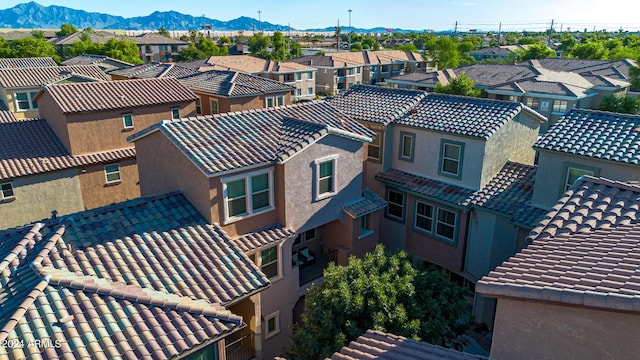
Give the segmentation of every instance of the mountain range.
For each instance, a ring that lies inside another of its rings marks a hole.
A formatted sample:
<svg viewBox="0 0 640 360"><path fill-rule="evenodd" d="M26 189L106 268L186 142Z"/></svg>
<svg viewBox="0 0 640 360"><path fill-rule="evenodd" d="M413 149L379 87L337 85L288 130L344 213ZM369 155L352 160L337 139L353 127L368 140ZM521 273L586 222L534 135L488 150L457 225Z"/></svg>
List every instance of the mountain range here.
<svg viewBox="0 0 640 360"><path fill-rule="evenodd" d="M28 2L0 11L0 28L53 29L59 29L63 23L71 24L80 29L90 27L95 30L102 29L141 30L156 30L163 26L168 30L181 30L200 29L203 24L211 25L213 30L227 31L242 30L283 31L289 30L288 26L273 24L248 17L241 17L228 21L224 21L203 17L195 17L174 11L162 12L157 11L145 16L128 18L106 14L91 12L53 5L45 7L35 2ZM353 29L358 32L385 32L383 27L371 29ZM315 31L332 32L336 29L332 26L320 29L308 29L300 31ZM395 28L394 31L402 31Z"/></svg>

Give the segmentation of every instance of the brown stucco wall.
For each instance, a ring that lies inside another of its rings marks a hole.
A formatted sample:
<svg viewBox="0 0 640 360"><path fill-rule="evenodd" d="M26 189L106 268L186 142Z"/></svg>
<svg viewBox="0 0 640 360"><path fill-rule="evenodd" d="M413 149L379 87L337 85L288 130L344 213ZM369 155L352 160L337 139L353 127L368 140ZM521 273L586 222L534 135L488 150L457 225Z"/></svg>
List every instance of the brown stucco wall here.
<svg viewBox="0 0 640 360"><path fill-rule="evenodd" d="M43 96L44 94L38 98L38 105L43 117L67 150L67 151L71 152L71 143L67 126L66 119L53 100L50 96Z"/></svg>
<svg viewBox="0 0 640 360"><path fill-rule="evenodd" d="M114 162L87 166L81 168L81 172L79 177L85 209L90 209L135 198L140 197L140 190L138 172L135 157ZM113 163L118 163L120 168L121 181L113 184L107 184L104 169L104 165Z"/></svg>
<svg viewBox="0 0 640 360"><path fill-rule="evenodd" d="M626 313L600 310L591 308L564 306L559 304L523 301L515 299L500 298L498 300L491 352L491 358L496 360L509 359L637 359L640 352L640 315L636 313Z"/></svg>

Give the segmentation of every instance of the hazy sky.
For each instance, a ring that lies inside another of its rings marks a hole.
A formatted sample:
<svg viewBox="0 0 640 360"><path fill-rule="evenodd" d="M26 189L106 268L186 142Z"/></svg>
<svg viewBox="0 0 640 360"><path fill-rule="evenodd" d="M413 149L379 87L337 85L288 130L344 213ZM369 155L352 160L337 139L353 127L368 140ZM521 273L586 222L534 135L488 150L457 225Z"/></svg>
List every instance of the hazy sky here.
<svg viewBox="0 0 640 360"><path fill-rule="evenodd" d="M58 5L91 12L98 12L127 17L148 15L154 11L166 11L173 10L190 15L207 17L225 21L242 16L257 18L260 10L262 21L283 25L289 24L294 29L318 28L336 25L338 18L342 26L348 26L349 18L348 8L352 10L351 17L351 26L360 28L383 27L421 30L426 29L453 29L457 20L459 30L479 29L496 30L501 21L503 30L545 30L554 19L554 29L588 30L599 29L616 30L622 27L634 31L640 30L640 2L636 0L532 0L524 1L490 0L442 1L424 0L281 0L262 1L237 0L229 1L211 0L207 1L199 0L108 0L104 1L72 0L36 0L42 5ZM0 8L8 8L27 0L1 0Z"/></svg>

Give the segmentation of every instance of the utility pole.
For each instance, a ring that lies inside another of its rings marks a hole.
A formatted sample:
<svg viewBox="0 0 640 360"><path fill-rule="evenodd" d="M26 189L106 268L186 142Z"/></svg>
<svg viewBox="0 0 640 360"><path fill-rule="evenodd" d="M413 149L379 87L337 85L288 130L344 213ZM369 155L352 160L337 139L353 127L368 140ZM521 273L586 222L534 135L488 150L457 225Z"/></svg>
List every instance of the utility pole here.
<svg viewBox="0 0 640 360"><path fill-rule="evenodd" d="M348 10L349 16L349 29L348 44L348 48L349 52L351 48L351 34L352 30L351 25L351 16L352 10L350 9Z"/></svg>
<svg viewBox="0 0 640 360"><path fill-rule="evenodd" d="M261 26L261 10L260 10L256 13L258 13L259 21L258 25L259 31L262 31Z"/></svg>
<svg viewBox="0 0 640 360"><path fill-rule="evenodd" d="M499 28L497 40L498 42L498 46L500 46L501 34L501 21L499 24Z"/></svg>
<svg viewBox="0 0 640 360"><path fill-rule="evenodd" d="M457 33L458 21L455 22L454 33L454 37L457 37Z"/></svg>
<svg viewBox="0 0 640 360"><path fill-rule="evenodd" d="M551 42L552 35L553 31L554 21L552 18L551 25L551 26L549 30L548 40L548 44L546 45L550 46Z"/></svg>
<svg viewBox="0 0 640 360"><path fill-rule="evenodd" d="M336 52L339 52L340 46L340 35L341 31L340 30L339 19L337 20L336 35Z"/></svg>

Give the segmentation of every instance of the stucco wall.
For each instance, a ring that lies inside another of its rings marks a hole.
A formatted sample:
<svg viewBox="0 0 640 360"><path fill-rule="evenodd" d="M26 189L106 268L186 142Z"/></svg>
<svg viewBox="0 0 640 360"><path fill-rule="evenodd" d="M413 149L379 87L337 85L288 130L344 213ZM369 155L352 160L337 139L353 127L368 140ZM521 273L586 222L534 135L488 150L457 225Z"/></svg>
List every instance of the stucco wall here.
<svg viewBox="0 0 640 360"><path fill-rule="evenodd" d="M486 185L502 168L508 160L524 164L534 165L535 153L532 147L537 139L540 125L541 124L526 115L521 113L514 120L510 121L504 125L493 135L486 142L484 157L482 161L482 170L481 187Z"/></svg>
<svg viewBox="0 0 640 360"><path fill-rule="evenodd" d="M0 202L0 230L52 217L52 210L57 210L57 215L60 216L84 210L80 184L77 168L17 178L12 181L15 196L15 200L7 202Z"/></svg>
<svg viewBox="0 0 640 360"><path fill-rule="evenodd" d="M81 172L79 177L85 209L90 209L140 197L140 191L138 171L135 157L118 161L120 172L121 181L116 183L107 184L104 169L105 164L99 164L82 167Z"/></svg>
<svg viewBox="0 0 640 360"><path fill-rule="evenodd" d="M362 153L363 143L332 135L328 135L286 161L284 165L285 197L286 214L285 225L289 228L297 232L314 228L340 218L343 214L342 207L348 202L361 196L362 190ZM314 161L331 155L337 155L335 177L335 184L336 194L331 197L315 201L316 171Z"/></svg>
<svg viewBox="0 0 640 360"><path fill-rule="evenodd" d="M498 301L491 353L491 359L511 359L637 359L640 352L640 315L558 305L549 303L531 302L500 298Z"/></svg>
<svg viewBox="0 0 640 360"><path fill-rule="evenodd" d="M40 116L39 110L18 111L16 102L15 97L15 91L22 92L36 92L40 91L41 87L35 87L37 88L13 89L2 89L4 90L2 94L5 102L9 109L14 115L17 119L34 118ZM39 107L39 101L38 104Z"/></svg>
<svg viewBox="0 0 640 360"><path fill-rule="evenodd" d="M578 167L583 166L599 169L599 173L595 176L603 177L615 180L625 181L636 180L640 179L640 166L636 166L628 164L560 153L541 150L539 156L538 164L532 201L536 205L546 208L552 207L563 193L566 179L567 166L569 165Z"/></svg>
<svg viewBox="0 0 640 360"><path fill-rule="evenodd" d="M390 144L391 148L391 167L396 169L415 174L473 189L479 189L481 184L483 164L483 160L485 152L485 142L480 140L469 138L460 137L448 134L438 133L422 130L417 128L394 125L393 130L393 144ZM464 143L462 162L461 178L459 179L438 174L440 162L441 139ZM400 136L401 132L411 133L415 134L414 158L412 162L401 160L399 158L399 152Z"/></svg>
<svg viewBox="0 0 640 360"><path fill-rule="evenodd" d="M324 95L334 95L336 87L334 72L334 69L330 68L318 68L316 75L316 93Z"/></svg>

